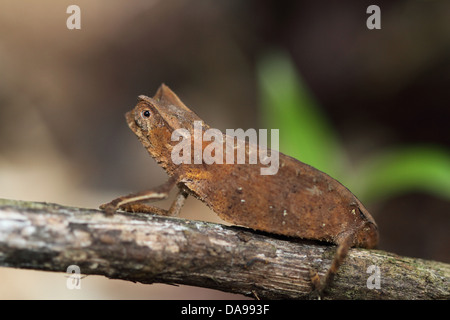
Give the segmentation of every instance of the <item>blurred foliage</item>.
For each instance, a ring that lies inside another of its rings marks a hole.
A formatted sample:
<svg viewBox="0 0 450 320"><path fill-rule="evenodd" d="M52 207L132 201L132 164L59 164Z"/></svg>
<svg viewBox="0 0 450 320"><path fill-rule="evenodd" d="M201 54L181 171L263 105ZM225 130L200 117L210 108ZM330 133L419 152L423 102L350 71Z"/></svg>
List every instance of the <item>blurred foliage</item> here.
<svg viewBox="0 0 450 320"><path fill-rule="evenodd" d="M340 174L344 157L343 150L336 138L337 134L333 130L331 125L326 121L326 117L317 106L316 102L309 92L305 85L297 74L288 57L280 52L273 52L264 57L261 61L259 67L259 76L263 122L267 128L280 128L280 151L311 165L325 172L332 173L336 175ZM329 161L331 156L334 161Z"/></svg>
<svg viewBox="0 0 450 320"><path fill-rule="evenodd" d="M425 192L450 200L450 153L446 150L437 146L404 146L393 150L387 150L366 160L355 173L359 176L360 181L362 196L368 199L375 199L385 198L411 191L420 191Z"/></svg>
<svg viewBox="0 0 450 320"><path fill-rule="evenodd" d="M296 158L325 172L343 183L362 200L366 202L373 202L411 191L421 191L450 200L450 154L448 150L438 146L400 146L392 150L385 150L377 154L373 154L356 166L350 166L345 151L338 138L337 134L333 129L305 84L297 73L295 67L286 53L277 51L267 54L258 63L258 75L263 125L268 128L280 128L280 151Z"/></svg>

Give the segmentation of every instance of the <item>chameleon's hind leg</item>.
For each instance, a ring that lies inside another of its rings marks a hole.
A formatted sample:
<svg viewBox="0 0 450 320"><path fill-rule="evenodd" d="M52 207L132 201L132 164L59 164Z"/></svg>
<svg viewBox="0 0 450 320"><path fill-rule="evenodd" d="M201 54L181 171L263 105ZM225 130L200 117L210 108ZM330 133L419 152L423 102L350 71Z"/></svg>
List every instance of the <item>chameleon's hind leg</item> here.
<svg viewBox="0 0 450 320"><path fill-rule="evenodd" d="M163 184L158 187L145 191L131 194L117 198L108 203L101 205L99 208L105 210L106 215L113 215L117 209L122 208L126 208L131 209L129 211L137 211L137 205L144 207L140 203L144 201L159 200L166 199L169 195L170 190L175 186L177 182L177 176L172 176L167 182Z"/></svg>
<svg viewBox="0 0 450 320"><path fill-rule="evenodd" d="M350 234L343 239L338 246L336 251L331 265L324 277L321 279L317 273L311 270L311 280L314 286L314 290L319 296L319 297L323 295L324 291L329 287L333 280L340 266L344 260L347 255L349 250L352 245L354 237L354 234Z"/></svg>

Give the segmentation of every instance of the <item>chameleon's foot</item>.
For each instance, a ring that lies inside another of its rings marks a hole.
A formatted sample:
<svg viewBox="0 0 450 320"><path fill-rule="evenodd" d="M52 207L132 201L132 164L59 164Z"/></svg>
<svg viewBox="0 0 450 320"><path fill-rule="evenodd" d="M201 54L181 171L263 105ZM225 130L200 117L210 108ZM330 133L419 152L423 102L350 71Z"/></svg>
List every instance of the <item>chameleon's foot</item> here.
<svg viewBox="0 0 450 320"><path fill-rule="evenodd" d="M323 295L324 287L320 277L317 271L312 269L310 271L310 278L313 286L313 290L311 291L311 295L309 295L313 298L316 298L321 299L322 295Z"/></svg>
<svg viewBox="0 0 450 320"><path fill-rule="evenodd" d="M313 287L315 291L317 291L321 288L321 284L320 277L317 271L311 269L310 272L310 276Z"/></svg>
<svg viewBox="0 0 450 320"><path fill-rule="evenodd" d="M117 209L115 205L110 202L111 203L102 204L99 208L102 210L104 210L106 216L113 216L116 212Z"/></svg>

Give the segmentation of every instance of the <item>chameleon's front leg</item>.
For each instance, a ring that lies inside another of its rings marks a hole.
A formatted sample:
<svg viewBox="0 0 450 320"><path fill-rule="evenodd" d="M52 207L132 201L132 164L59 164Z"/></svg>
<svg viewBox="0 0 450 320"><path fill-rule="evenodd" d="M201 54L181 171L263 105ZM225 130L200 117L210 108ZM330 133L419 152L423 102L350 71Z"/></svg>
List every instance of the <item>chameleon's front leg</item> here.
<svg viewBox="0 0 450 320"><path fill-rule="evenodd" d="M179 190L175 199L172 203L170 208L168 210L156 207L151 205L140 203L128 203L120 206L120 209L129 212L149 213L156 214L164 216L177 216L179 213L188 195L185 190L179 189Z"/></svg>
<svg viewBox="0 0 450 320"><path fill-rule="evenodd" d="M175 200L169 210L167 210L140 203L144 201L167 199L171 190L176 184L178 180L176 176L173 176L165 183L158 187L149 190L120 197L115 199L108 203L101 205L99 208L105 210L106 215L112 215L119 209L121 209L129 212L133 212L156 213L162 215L177 215L179 212L187 196L186 192L180 189L180 190Z"/></svg>

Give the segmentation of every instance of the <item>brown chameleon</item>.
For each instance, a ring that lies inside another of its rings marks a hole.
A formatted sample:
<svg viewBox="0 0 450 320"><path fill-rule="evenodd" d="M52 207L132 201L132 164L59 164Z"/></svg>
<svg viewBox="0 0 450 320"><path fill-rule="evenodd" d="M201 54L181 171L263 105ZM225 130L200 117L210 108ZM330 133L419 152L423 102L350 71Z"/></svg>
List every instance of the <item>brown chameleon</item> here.
<svg viewBox="0 0 450 320"><path fill-rule="evenodd" d="M322 292L332 280L350 247L374 248L378 241L378 231L375 221L360 201L344 186L328 175L289 156L279 153L279 168L275 175L261 175L260 170L265 164L204 164L174 164L171 158L172 150L179 141L171 141L172 133L177 129L187 129L194 138L194 121L202 120L184 104L166 85L162 84L154 97L140 96L137 105L125 115L128 125L158 164L163 167L170 177L166 183L150 190L120 197L100 207L111 215L118 209L133 212L144 212L177 216L187 196L191 195L207 204L219 217L228 222L254 229L287 236L324 241L338 245L331 267L323 279L319 279L317 273L312 273L312 282L317 291ZM173 187L178 187L178 193L169 210L160 209L142 202L167 198ZM255 147L245 143L247 153ZM202 130L206 131L210 127L203 123ZM202 149L209 144L203 141Z"/></svg>

